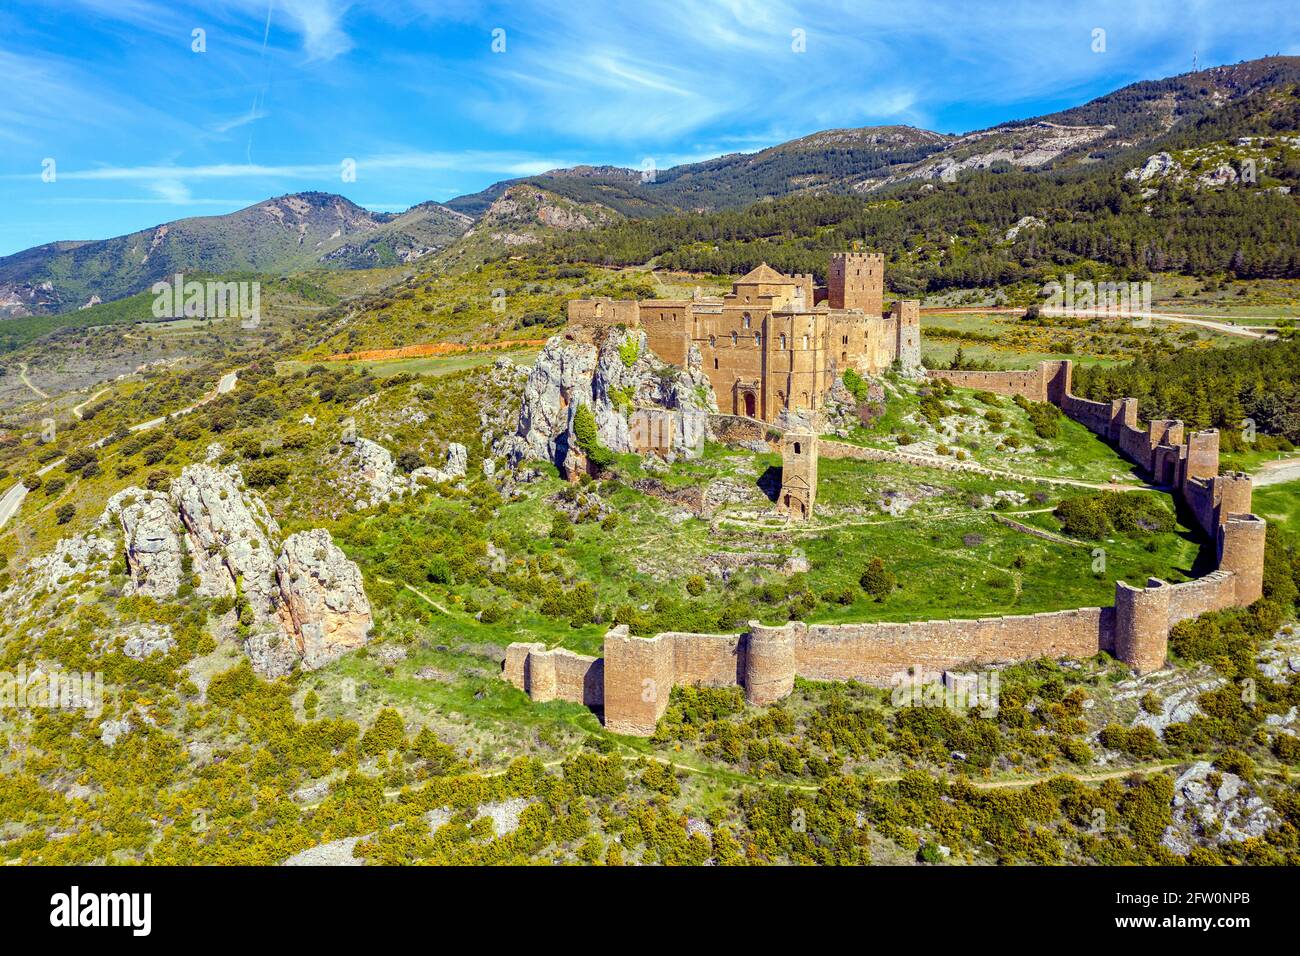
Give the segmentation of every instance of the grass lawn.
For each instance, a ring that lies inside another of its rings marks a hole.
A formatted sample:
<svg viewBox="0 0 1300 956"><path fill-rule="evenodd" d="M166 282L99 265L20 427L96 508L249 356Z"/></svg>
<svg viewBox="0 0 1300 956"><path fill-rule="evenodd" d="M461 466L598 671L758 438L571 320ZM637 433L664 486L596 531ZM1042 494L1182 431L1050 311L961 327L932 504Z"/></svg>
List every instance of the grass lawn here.
<svg viewBox="0 0 1300 956"><path fill-rule="evenodd" d="M1257 487L1253 490L1253 507L1256 514L1268 521L1276 523L1287 531L1293 534L1300 534L1300 481Z"/></svg>

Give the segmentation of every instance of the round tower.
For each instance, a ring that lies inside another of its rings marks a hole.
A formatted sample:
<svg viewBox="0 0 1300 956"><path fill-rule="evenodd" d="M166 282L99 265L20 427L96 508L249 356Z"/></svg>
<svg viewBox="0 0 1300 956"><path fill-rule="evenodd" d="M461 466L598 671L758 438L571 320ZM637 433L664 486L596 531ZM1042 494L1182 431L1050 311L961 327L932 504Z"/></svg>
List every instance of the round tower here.
<svg viewBox="0 0 1300 956"><path fill-rule="evenodd" d="M1234 584L1237 606L1248 606L1262 597L1265 544L1267 523L1253 514L1229 514L1219 530L1219 569L1232 572L1235 577Z"/></svg>
<svg viewBox="0 0 1300 956"><path fill-rule="evenodd" d="M778 627L765 626L756 621L750 621L745 667L745 692L747 702L760 706L767 706L787 696L793 689L796 665L795 656L796 624L792 623Z"/></svg>
<svg viewBox="0 0 1300 956"><path fill-rule="evenodd" d="M1141 675L1162 668L1166 663L1169 627L1170 588L1162 581L1152 577L1145 588L1135 588L1121 581L1116 581L1115 620L1115 655Z"/></svg>

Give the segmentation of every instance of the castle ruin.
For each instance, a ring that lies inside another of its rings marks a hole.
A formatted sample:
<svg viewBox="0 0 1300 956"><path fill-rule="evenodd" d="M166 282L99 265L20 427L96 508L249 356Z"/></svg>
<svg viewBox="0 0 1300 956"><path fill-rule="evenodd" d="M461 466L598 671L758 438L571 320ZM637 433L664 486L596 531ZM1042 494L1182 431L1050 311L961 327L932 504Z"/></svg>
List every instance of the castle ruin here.
<svg viewBox="0 0 1300 956"><path fill-rule="evenodd" d="M1070 394L1071 362L1044 362L1034 371L929 373L957 385L1050 402L1112 444L1183 501L1214 548L1215 570L1199 579L1173 585L1154 578L1139 586L1117 581L1114 604L1027 615L917 622L828 625L793 622L774 627L752 622L742 634L663 633L643 639L618 626L607 633L600 659L533 642L509 645L502 676L538 701L567 700L602 709L606 728L617 733L649 737L666 709L674 685L741 686L749 703L767 706L791 692L796 676L817 680L853 680L885 686L904 673L929 674L959 668L1047 658L1086 658L1104 650L1142 674L1161 668L1166 662L1169 632L1176 624L1211 611L1248 606L1262 597L1266 523L1251 512L1252 479L1244 474L1219 474L1218 433L1214 429L1185 436L1183 422L1160 420L1139 428L1135 398L1096 403ZM816 439L790 432L785 439L782 508L804 508L799 490L808 483L807 507L811 509L816 480Z"/></svg>
<svg viewBox="0 0 1300 956"><path fill-rule="evenodd" d="M876 375L895 364L912 374L920 370L919 300L900 300L884 313L884 256L879 253L832 253L829 264L827 287L815 287L812 275L785 276L764 263L733 283L733 290L722 297L697 295L689 300L623 300L603 298L571 300L568 304L569 327L576 331L622 326L646 331L650 349L665 362L685 367L692 344L698 347L722 412L769 422L783 422L790 413L816 413L836 380L849 368L863 375Z"/></svg>

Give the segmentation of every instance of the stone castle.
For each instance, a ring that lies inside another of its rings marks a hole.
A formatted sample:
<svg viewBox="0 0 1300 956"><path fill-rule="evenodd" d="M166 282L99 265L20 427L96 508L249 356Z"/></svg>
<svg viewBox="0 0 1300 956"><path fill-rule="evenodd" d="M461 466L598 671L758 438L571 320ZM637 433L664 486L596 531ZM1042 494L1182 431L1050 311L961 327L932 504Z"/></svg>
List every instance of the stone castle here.
<svg viewBox="0 0 1300 956"><path fill-rule="evenodd" d="M911 671L919 679L959 669L1040 658L1085 658L1104 650L1143 674L1165 666L1170 628L1209 611L1250 605L1262 596L1266 523L1251 512L1252 484L1248 474L1219 474L1218 431L1210 430L1185 436L1182 422L1161 420L1139 426L1135 398L1096 403L1070 394L1071 362L1045 362L1032 371L928 373L957 385L1052 402L1068 416L1116 446L1157 482L1173 488L1213 548L1214 570L1199 579L1173 585L1154 578L1139 587L1117 581L1114 605L1017 616L917 622L826 625L794 622L772 628L755 622L742 634L663 633L652 637L634 637L622 626L606 634L603 657L597 658L538 643L514 643L508 648L503 676L537 701L562 700L582 703L601 711L608 730L648 737L667 708L673 685L740 686L752 704L767 705L791 692L796 676L817 680L853 680L884 685ZM778 507L794 516L811 507L816 488L816 433L791 429L781 438L785 476Z"/></svg>
<svg viewBox="0 0 1300 956"><path fill-rule="evenodd" d="M835 253L830 258L827 287L815 287L812 275L785 276L764 263L734 283L732 292L720 297L698 295L688 300L623 300L604 298L571 300L568 305L569 330L600 330L619 326L645 331L650 348L661 360L683 368L688 364L692 345L698 347L721 412L771 422L785 422L791 414L816 414L837 378L850 368L863 375L876 375L895 363L912 374L920 370L920 324L918 300L900 300L884 313L884 259L881 253Z"/></svg>

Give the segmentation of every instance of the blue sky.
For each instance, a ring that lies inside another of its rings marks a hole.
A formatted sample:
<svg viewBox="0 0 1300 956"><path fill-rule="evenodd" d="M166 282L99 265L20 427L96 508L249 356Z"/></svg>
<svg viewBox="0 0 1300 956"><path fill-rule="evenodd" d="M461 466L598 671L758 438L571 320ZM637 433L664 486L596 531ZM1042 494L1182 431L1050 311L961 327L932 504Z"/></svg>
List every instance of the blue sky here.
<svg viewBox="0 0 1300 956"><path fill-rule="evenodd" d="M664 167L730 152L749 151L825 128L901 123L960 133L1073 105L1130 82L1188 71L1195 53L1202 67L1277 53L1300 54L1293 0L1256 0L1250 4L1206 2L872 2L622 2L618 0L492 3L463 0L226 0L193 5L156 0L6 0L0 18L0 255L52 240L105 238L186 216L222 214L274 195L309 189L338 192L369 208L389 211L478 190L495 181L582 162ZM1105 30L1105 52L1093 52L1096 29ZM355 161L355 182L342 178L346 160ZM195 53L194 30L202 30L205 50ZM53 159L53 182L41 177Z"/></svg>

